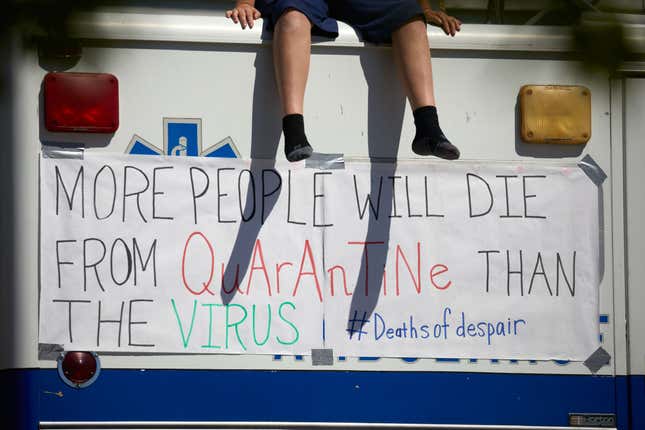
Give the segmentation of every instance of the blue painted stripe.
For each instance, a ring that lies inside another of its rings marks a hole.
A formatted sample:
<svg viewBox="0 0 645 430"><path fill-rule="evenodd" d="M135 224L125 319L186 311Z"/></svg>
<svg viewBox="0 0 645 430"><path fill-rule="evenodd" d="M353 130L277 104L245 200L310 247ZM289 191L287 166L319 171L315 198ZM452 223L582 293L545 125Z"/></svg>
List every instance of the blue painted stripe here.
<svg viewBox="0 0 645 430"><path fill-rule="evenodd" d="M633 429L645 429L645 376L633 376L625 379L629 380L630 396L630 412L631 424Z"/></svg>
<svg viewBox="0 0 645 430"><path fill-rule="evenodd" d="M641 375L632 375L627 377L621 376L616 378L617 408L617 416L619 429L627 429L632 430L641 429L645 429L645 376Z"/></svg>
<svg viewBox="0 0 645 430"><path fill-rule="evenodd" d="M608 324L609 322L609 315L605 314L601 314L599 317L599 322L602 324Z"/></svg>
<svg viewBox="0 0 645 430"><path fill-rule="evenodd" d="M75 390L65 385L53 369L0 371L0 386L14 397L10 406L22 417L18 424L8 428L36 428L34 423L40 420L180 421L184 420L223 421L308 421L536 425L566 426L569 412L615 413L616 378L601 376L496 374L439 372L266 371L220 370L104 370L95 384L83 390ZM642 390L645 386L642 380L630 385Z"/></svg>
<svg viewBox="0 0 645 430"><path fill-rule="evenodd" d="M0 370L0 385L3 393L0 397L0 422L3 428L22 430L33 430L38 428L39 401L40 381L41 372L36 370Z"/></svg>

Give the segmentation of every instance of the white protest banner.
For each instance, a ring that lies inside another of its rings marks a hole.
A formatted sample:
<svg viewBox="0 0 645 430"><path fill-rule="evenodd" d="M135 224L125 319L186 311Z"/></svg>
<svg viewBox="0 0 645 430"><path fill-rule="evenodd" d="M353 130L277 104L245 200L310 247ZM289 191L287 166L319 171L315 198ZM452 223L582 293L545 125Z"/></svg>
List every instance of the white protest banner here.
<svg viewBox="0 0 645 430"><path fill-rule="evenodd" d="M313 348L333 348L335 355L544 359L584 360L598 345L598 188L576 166L410 162L388 163L347 162L343 170L317 170L280 162L86 154L85 160L41 158L41 274L40 343L57 343L74 350L221 353L306 354Z"/></svg>
<svg viewBox="0 0 645 430"><path fill-rule="evenodd" d="M597 188L581 169L532 166L401 163L397 166L376 163L359 165L335 173L325 185L325 194L347 204L325 206L325 218L336 223L325 230L325 262L334 290L325 297L326 342L340 354L349 355L470 358L513 358L520 359L553 358L585 360L598 346L598 209Z"/></svg>
<svg viewBox="0 0 645 430"><path fill-rule="evenodd" d="M87 155L85 160L41 159L42 276L40 342L62 344L68 349L107 351L270 353L307 353L322 342L322 280L310 274L316 268L322 271L321 232L313 228L313 174L302 168L275 170L270 162L218 161L197 158Z"/></svg>

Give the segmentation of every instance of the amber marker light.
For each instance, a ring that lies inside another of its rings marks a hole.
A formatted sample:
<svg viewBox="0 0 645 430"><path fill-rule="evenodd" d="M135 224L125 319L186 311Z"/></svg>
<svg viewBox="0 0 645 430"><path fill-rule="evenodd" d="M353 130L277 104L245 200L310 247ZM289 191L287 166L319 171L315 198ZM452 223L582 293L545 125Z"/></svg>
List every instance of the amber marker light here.
<svg viewBox="0 0 645 430"><path fill-rule="evenodd" d="M97 354L92 352L68 351L60 355L58 359L58 373L62 380L68 385L74 388L83 388L89 386L97 379L100 372L100 362Z"/></svg>
<svg viewBox="0 0 645 430"><path fill-rule="evenodd" d="M528 143L549 144L585 144L591 137L591 93L588 88L581 86L553 85L525 85L520 90L519 99L521 122L521 132L522 140Z"/></svg>

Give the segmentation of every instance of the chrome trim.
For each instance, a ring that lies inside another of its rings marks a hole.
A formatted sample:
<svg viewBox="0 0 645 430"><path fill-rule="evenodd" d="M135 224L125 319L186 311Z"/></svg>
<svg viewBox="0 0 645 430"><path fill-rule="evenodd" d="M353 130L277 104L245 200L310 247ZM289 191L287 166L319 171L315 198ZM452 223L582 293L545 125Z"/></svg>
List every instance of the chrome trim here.
<svg viewBox="0 0 645 430"><path fill-rule="evenodd" d="M71 30L73 36L77 38L122 41L168 42L181 43L218 43L259 45L267 41L262 39L262 26L260 20L252 30L242 30L225 18L223 9L215 8L209 11L181 11L177 10L133 9L105 10L77 15L72 21ZM428 28L432 49L447 50L506 51L565 53L573 51L573 41L571 28L564 26L533 26L478 24L464 24L462 30L457 37L446 37L440 29L433 27ZM320 38L313 41L316 46L345 47L358 47L366 45L357 36L352 28L340 22L338 39L332 40ZM645 53L645 25L633 25L637 18L630 18L624 28L626 40L637 53ZM591 15L586 15L588 22L596 22L607 15Z"/></svg>
<svg viewBox="0 0 645 430"><path fill-rule="evenodd" d="M82 39L158 42L196 43L263 44L260 21L252 30L242 30L223 16L224 11L204 13L171 11L160 13L154 10L144 11L138 9L134 12L112 11L103 11L87 14L79 14L73 19L71 27L73 36ZM523 26L480 24L466 24L457 37L446 37L440 29L433 27L428 28L432 49L455 50L516 51L547 52L570 52L573 48L570 28L559 26ZM322 39L313 40L316 46L344 47L358 47L366 45L357 36L350 26L340 23L339 36L336 40Z"/></svg>
<svg viewBox="0 0 645 430"><path fill-rule="evenodd" d="M638 76L640 77L645 76L645 62L641 61L642 62L635 61L631 62L625 62L620 65L618 72L624 74L632 76Z"/></svg>
<svg viewBox="0 0 645 430"><path fill-rule="evenodd" d="M349 429L356 430L379 429L394 430L399 429L462 430L571 430L571 427L551 426L492 425L464 425L432 424L399 424L377 423L335 423L313 422L238 422L214 421L210 422L182 421L174 422L170 421L148 422L127 421L103 422L83 422L79 421L69 422L53 422L47 421L39 423L39 429L43 430L54 429L66 430L79 429L127 429L131 430L192 429L281 429L297 430L318 429ZM585 427L576 427L576 430L597 430L597 428Z"/></svg>

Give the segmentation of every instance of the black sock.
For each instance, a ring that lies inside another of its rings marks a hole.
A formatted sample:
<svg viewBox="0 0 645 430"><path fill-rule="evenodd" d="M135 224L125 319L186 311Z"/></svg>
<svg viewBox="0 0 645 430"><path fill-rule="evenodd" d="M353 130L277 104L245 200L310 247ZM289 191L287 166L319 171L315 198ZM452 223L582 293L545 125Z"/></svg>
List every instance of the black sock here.
<svg viewBox="0 0 645 430"><path fill-rule="evenodd" d="M435 106L425 106L416 109L413 113L416 127L416 133L412 144L412 148L415 153L421 155L434 155L441 158L448 159L455 159L459 158L459 150L446 138L441 129L438 121L437 110Z"/></svg>
<svg viewBox="0 0 645 430"><path fill-rule="evenodd" d="M439 125L436 106L425 106L416 109L413 113L416 130L415 141L417 138L428 137L437 138L443 134L443 133Z"/></svg>
<svg viewBox="0 0 645 430"><path fill-rule="evenodd" d="M309 157L313 151L313 150L308 141L304 129L304 120L302 114L291 114L283 117L283 130L285 141L285 156L290 161L298 161Z"/></svg>

